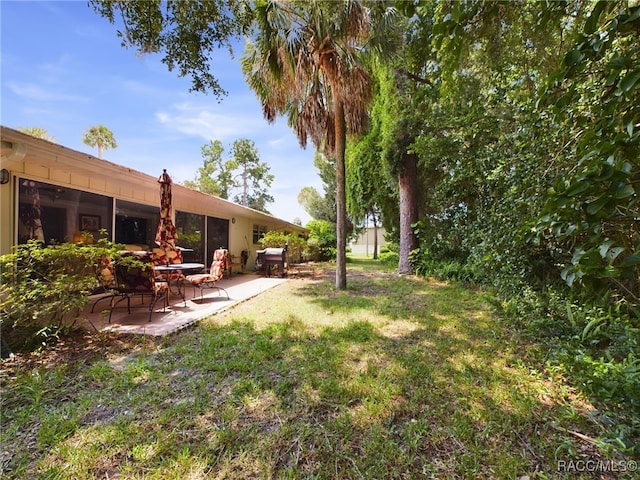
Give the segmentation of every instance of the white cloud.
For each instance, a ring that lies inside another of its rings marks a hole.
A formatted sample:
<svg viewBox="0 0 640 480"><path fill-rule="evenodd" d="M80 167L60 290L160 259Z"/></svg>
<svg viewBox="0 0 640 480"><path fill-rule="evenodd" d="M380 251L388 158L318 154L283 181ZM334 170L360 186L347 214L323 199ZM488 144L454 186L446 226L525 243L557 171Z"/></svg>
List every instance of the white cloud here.
<svg viewBox="0 0 640 480"><path fill-rule="evenodd" d="M29 83L19 84L15 82L10 82L6 85L14 94L27 100L38 101L53 101L60 102L65 101L84 102L88 101L86 97L61 93L41 86L33 83Z"/></svg>
<svg viewBox="0 0 640 480"><path fill-rule="evenodd" d="M283 148L288 146L289 140L288 138L284 137L279 137L268 141L267 143L271 148L278 149Z"/></svg>
<svg viewBox="0 0 640 480"><path fill-rule="evenodd" d="M137 95L150 96L156 96L160 98L167 93L165 90L156 86L152 86L145 82L129 78L118 77L114 77L111 83L113 84L117 84L121 87L123 91Z"/></svg>
<svg viewBox="0 0 640 480"><path fill-rule="evenodd" d="M190 136L198 136L208 141L214 139L226 142L241 138L251 137L263 124L262 119L249 112L243 112L220 104L212 105L201 105L190 102L183 102L169 106L166 110L156 112L156 119L162 124Z"/></svg>
<svg viewBox="0 0 640 480"><path fill-rule="evenodd" d="M54 62L48 62L40 66L39 69L43 74L46 79L50 80L62 76L69 75L69 66L72 60L72 56L68 54L63 54Z"/></svg>

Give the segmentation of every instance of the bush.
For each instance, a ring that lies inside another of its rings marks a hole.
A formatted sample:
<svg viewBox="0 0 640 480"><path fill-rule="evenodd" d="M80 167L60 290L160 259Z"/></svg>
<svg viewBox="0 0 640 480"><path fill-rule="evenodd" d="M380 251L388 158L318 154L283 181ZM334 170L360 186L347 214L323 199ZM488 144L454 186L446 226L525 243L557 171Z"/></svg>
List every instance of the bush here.
<svg viewBox="0 0 640 480"><path fill-rule="evenodd" d="M378 257L378 261L383 265L390 267L397 267L399 262L399 254L396 252L392 252L387 250L386 252L381 252Z"/></svg>
<svg viewBox="0 0 640 480"><path fill-rule="evenodd" d="M479 278L480 274L472 265L458 260L448 259L432 260L418 249L411 253L410 259L416 274L424 276L432 276L441 280L450 280L473 284L477 283Z"/></svg>
<svg viewBox="0 0 640 480"><path fill-rule="evenodd" d="M312 261L324 261L335 260L337 255L337 250L335 246L323 245L318 238L310 237L307 242L305 253L305 259Z"/></svg>
<svg viewBox="0 0 640 480"><path fill-rule="evenodd" d="M31 349L57 338L60 333L73 327L80 313L88 301L88 296L97 287L96 268L99 258L106 256L112 256L115 251L108 243L101 241L97 246L69 243L46 247L34 239L26 243L14 247L13 253L0 256L1 299L0 304L0 327L4 341L8 341L10 347L16 349Z"/></svg>
<svg viewBox="0 0 640 480"><path fill-rule="evenodd" d="M274 231L269 231L259 241L263 249L264 248L282 248L287 244L287 263L295 263L303 261L305 256L305 251L307 247L305 239L293 234L286 234L282 232Z"/></svg>

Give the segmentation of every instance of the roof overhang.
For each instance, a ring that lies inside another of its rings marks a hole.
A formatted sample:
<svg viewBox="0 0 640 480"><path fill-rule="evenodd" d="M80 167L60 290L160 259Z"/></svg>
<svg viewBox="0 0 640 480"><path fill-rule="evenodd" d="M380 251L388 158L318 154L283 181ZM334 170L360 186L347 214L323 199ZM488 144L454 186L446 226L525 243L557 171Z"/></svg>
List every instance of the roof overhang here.
<svg viewBox="0 0 640 480"><path fill-rule="evenodd" d="M0 154L0 167L9 169L23 161L35 163L39 166L73 174L85 175L89 177L116 178L118 182L138 187L142 185L154 185L158 178L131 168L98 158L92 155L74 150L52 142L32 136L4 126L0 126L1 149ZM308 232L305 228L266 213L243 206L227 200L191 189L179 184L174 184L174 198L181 197L213 206L233 216L243 217L258 221L263 221L278 229L303 233Z"/></svg>

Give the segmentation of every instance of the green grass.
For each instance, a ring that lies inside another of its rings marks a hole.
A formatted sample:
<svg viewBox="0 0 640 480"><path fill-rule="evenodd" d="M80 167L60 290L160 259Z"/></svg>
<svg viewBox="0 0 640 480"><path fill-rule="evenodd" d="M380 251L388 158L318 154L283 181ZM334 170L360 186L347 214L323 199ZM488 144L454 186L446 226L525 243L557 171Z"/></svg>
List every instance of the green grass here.
<svg viewBox="0 0 640 480"><path fill-rule="evenodd" d="M445 479L590 478L591 473L558 472L558 461L601 459L592 439L597 430L589 420L590 405L563 381L538 367L538 353L523 343L499 316L494 315L479 293L451 284L381 272L374 261L354 258L349 264L348 290L335 292L332 277L295 279L197 326L161 340L134 338L125 343L104 335L91 336L92 355L12 369L5 363L2 378L2 462L5 478L143 478L147 479L270 478L432 478Z"/></svg>

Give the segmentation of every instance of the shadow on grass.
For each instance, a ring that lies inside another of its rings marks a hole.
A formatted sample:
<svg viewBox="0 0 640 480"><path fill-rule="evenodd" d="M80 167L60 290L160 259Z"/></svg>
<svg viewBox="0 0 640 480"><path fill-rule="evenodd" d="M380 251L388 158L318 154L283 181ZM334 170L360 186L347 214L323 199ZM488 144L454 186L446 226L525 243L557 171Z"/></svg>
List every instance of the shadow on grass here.
<svg viewBox="0 0 640 480"><path fill-rule="evenodd" d="M582 405L570 390L532 370L521 358L521 347L513 344L508 330L473 293L450 285L412 278L364 277L350 280L347 292L335 292L328 281L303 282L295 292L297 301L309 303L341 321L315 332L294 301L264 328L257 328L253 319L235 315L228 324L205 323L117 366L108 360L92 363L64 383L50 372L35 383L25 381L8 392L12 399L3 409L3 422L21 418L22 429L14 433L27 444L28 433L35 435L36 443L6 463L6 471L24 479L33 473L48 478L127 476L162 478L492 478L546 477L576 478L575 472L558 470L560 460L599 459L595 448L567 431L589 432ZM33 453L36 463L27 461Z"/></svg>

